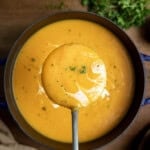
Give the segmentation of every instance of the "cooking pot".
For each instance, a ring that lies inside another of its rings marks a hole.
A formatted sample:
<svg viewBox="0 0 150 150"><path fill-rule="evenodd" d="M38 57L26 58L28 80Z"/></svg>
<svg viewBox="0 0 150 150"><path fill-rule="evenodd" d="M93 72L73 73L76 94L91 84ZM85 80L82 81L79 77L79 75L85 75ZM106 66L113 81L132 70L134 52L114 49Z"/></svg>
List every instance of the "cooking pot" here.
<svg viewBox="0 0 150 150"><path fill-rule="evenodd" d="M20 50L24 44L30 37L30 36L43 27L54 22L66 19L81 19L86 20L97 23L103 26L115 34L122 42L126 48L133 65L133 67L135 74L135 89L133 99L129 109L125 116L119 124L107 134L95 140L89 142L83 143L80 144L80 148L81 150L85 150L97 148L102 146L106 144L115 138L119 135L127 128L134 118L137 113L140 106L140 105L145 103L150 99L147 99L147 101L141 101L143 100L144 88L145 84L144 75L144 71L142 63L141 57L136 47L131 40L126 34L126 33L117 26L107 19L96 15L96 14L84 12L60 12L62 13L57 13L46 17L34 23L23 32L12 48L10 52L6 63L4 77L4 84L5 96L9 110L16 121L24 132L31 137L42 144L47 145L50 149L63 150L69 150L72 148L72 144L58 142L47 138L36 131L28 124L19 111L15 101L12 85L12 77L14 65L18 54L19 54ZM143 55L142 54L142 59L146 60L150 60L149 56ZM6 105L1 103L1 107ZM1 60L1 64L3 63Z"/></svg>

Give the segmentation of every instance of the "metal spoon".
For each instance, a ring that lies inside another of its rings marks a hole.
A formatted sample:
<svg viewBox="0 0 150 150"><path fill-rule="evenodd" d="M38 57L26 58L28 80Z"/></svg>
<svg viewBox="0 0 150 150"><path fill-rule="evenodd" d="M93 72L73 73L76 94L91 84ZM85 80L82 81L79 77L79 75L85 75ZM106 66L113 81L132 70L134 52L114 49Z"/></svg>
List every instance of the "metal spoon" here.
<svg viewBox="0 0 150 150"><path fill-rule="evenodd" d="M78 137L78 110L76 109L74 110L72 110L72 139L73 145L72 146L73 150L79 150Z"/></svg>

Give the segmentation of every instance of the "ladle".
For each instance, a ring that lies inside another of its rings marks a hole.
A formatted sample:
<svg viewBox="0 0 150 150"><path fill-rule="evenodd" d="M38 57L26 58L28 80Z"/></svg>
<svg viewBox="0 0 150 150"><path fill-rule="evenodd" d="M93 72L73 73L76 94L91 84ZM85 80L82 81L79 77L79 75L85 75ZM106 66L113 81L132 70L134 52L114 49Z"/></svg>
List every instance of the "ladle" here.
<svg viewBox="0 0 150 150"><path fill-rule="evenodd" d="M59 47L52 51L48 56L45 61L43 65L42 74L42 78L43 86L47 94L52 101L57 104L66 108L70 109L72 114L72 136L73 150L79 150L78 137L78 112L80 108L85 107L97 100L101 93L105 91L106 77L106 73L105 66L103 62L99 57L97 53L84 45L72 43L70 44L66 44ZM93 75L95 77L89 77Z"/></svg>

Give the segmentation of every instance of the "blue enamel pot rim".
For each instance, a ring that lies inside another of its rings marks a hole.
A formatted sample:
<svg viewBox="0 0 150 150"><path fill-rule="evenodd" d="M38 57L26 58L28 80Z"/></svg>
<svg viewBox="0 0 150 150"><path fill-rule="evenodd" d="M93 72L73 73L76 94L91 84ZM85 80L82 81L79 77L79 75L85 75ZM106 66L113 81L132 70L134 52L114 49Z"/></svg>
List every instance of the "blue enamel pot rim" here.
<svg viewBox="0 0 150 150"><path fill-rule="evenodd" d="M133 65L134 70L135 74L135 89L132 103L127 113L120 123L119 123L117 127L116 127L107 134L95 140L88 142L84 143L80 143L80 149L83 150L94 149L105 145L110 142L121 134L128 127L135 117L137 113L143 98L145 84L144 71L143 65L138 51L136 47L132 41L127 35L124 31L114 24L109 20L92 13L86 12L72 11L68 11L70 12L62 12L53 14L45 17L35 22L23 32L19 38L15 43L12 48L10 52L6 63L4 77L4 85L5 95L9 110L16 121L19 125L22 130L29 136L42 144L46 145L50 148L59 150L69 150L72 148L72 144L58 142L47 138L36 131L27 123L19 111L14 98L12 84L12 79L13 69L16 59L17 56L21 48L26 41L31 35L44 26L51 23L62 20L67 19L81 19L90 21L95 22L105 27L116 35L122 42L126 48Z"/></svg>

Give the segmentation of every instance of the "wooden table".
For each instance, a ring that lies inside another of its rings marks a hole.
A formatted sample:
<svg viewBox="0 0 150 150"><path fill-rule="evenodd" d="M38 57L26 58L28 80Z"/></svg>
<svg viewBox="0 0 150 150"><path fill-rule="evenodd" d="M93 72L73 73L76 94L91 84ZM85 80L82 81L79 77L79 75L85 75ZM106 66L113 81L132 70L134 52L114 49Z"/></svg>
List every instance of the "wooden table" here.
<svg viewBox="0 0 150 150"><path fill-rule="evenodd" d="M14 1L6 0L1 0L0 5L0 58L3 58L7 56L13 44L21 33L25 30L24 29L34 21L42 17L47 15L58 11L69 10L77 10L86 11L86 7L82 7L79 0L64 0L64 7L65 8L61 9L60 0L44 0L40 1L34 0L12 0ZM106 146L100 149L103 150L111 150L113 149L118 150L122 150L135 149L132 147L139 143L141 139L141 135L149 128L150 122L150 105L146 105L141 107L136 117L128 129L124 132L117 138ZM7 125L12 132L14 136L18 142L36 147L40 150L48 150L41 145L40 145L24 134L13 119L7 109L0 109L0 117ZM127 33L135 43L139 49L140 52L150 55L150 42L145 41L143 34L143 28L137 28L133 27L126 31ZM145 97L150 97L150 63L145 62L146 76L146 90ZM0 65L0 93L1 99L4 98L3 85L3 75L4 67Z"/></svg>

